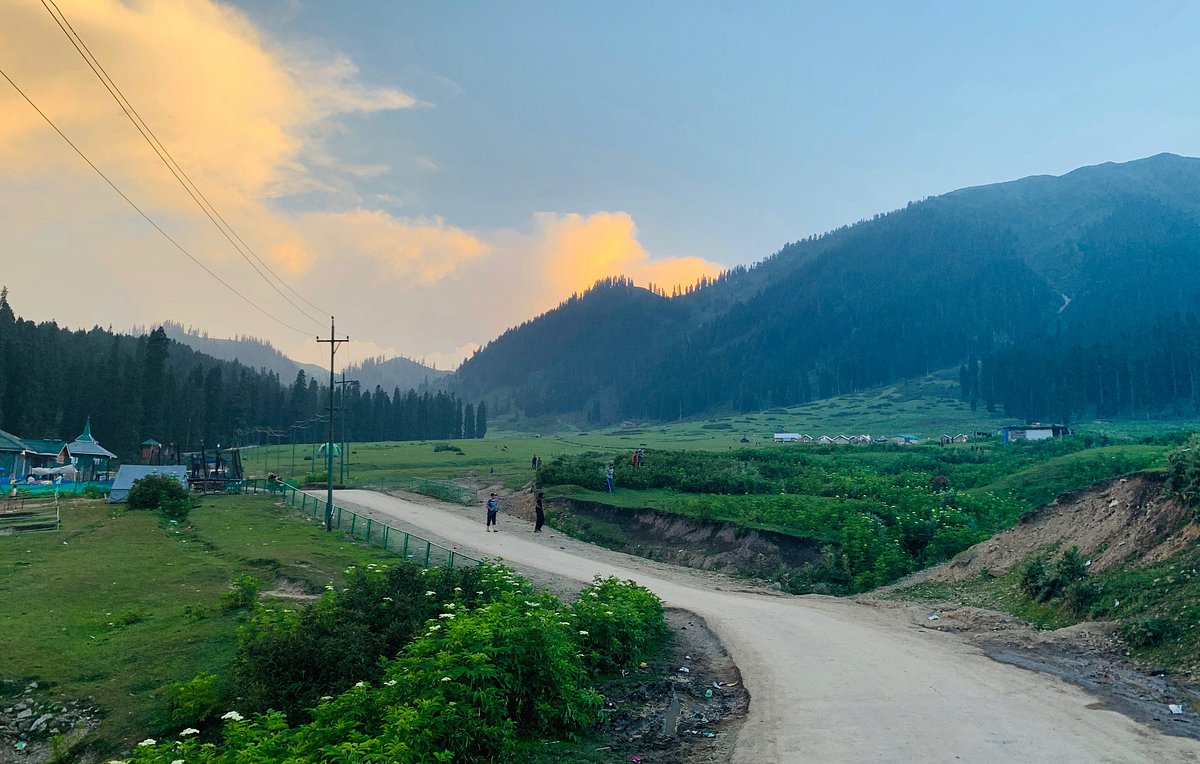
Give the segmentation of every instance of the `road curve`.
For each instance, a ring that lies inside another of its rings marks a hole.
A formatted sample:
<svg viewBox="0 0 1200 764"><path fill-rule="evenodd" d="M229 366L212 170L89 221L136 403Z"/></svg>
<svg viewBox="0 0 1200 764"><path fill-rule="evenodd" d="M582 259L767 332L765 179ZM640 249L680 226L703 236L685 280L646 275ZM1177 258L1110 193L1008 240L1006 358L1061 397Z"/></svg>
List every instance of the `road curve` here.
<svg viewBox="0 0 1200 764"><path fill-rule="evenodd" d="M529 523L502 515L501 534L484 533L483 512L410 501L369 491L340 491L337 504L387 517L485 556L498 557L519 568L531 568L578 581L589 581L595 574L634 579L656 592L669 605L701 614L735 659L751 697L748 717L737 739L734 757L736 764L819 762L1200 762L1200 742L1168 735L1101 707L1096 697L1054 677L995 662L956 635L920 628L899 614L833 598L776 596L751 592L714 590L691 571L675 570L566 539L532 535Z"/></svg>

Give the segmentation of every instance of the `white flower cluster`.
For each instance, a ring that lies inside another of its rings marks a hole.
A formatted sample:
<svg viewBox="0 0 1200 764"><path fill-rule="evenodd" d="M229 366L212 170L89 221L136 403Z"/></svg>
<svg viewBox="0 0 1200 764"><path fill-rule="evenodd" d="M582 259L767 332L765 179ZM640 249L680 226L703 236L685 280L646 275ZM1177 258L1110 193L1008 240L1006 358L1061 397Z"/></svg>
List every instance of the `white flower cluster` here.
<svg viewBox="0 0 1200 764"><path fill-rule="evenodd" d="M236 721L241 721L245 718L239 713L235 711L230 711L221 716L221 720Z"/></svg>

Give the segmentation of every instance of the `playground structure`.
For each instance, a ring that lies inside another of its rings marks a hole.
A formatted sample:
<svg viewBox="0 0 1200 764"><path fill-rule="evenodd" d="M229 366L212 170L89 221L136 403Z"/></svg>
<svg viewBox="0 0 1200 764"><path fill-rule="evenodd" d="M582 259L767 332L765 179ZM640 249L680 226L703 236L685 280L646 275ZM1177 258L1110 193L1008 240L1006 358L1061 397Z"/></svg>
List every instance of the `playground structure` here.
<svg viewBox="0 0 1200 764"><path fill-rule="evenodd" d="M207 452L202 441L200 451L184 454L188 461L188 471L187 482L189 487L202 493L240 492L242 482L244 477L240 448L221 449L220 444L211 452Z"/></svg>

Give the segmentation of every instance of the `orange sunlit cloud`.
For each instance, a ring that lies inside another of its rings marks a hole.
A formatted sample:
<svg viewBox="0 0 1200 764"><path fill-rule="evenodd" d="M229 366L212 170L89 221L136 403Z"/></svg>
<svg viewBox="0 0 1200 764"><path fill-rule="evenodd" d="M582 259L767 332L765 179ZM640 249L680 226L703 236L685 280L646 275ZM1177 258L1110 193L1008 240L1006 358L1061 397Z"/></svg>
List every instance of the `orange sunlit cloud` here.
<svg viewBox="0 0 1200 764"><path fill-rule="evenodd" d="M297 225L316 246L320 247L339 268L355 271L372 278L382 278L390 288L399 289L432 285L458 272L464 264L490 253L490 246L474 234L448 225L439 218L410 220L397 218L380 211L357 209L345 212L309 213L297 217Z"/></svg>
<svg viewBox="0 0 1200 764"><path fill-rule="evenodd" d="M642 286L653 284L670 292L673 286L690 284L705 276L715 276L723 270L720 266L697 257L681 257L651 260L637 238L636 226L630 215L624 212L602 212L589 215L541 213L535 216L542 242L541 247L549 276L549 285L560 299L573 292L581 292L603 277L625 276Z"/></svg>
<svg viewBox="0 0 1200 764"><path fill-rule="evenodd" d="M266 229L278 240L291 241L288 219L269 207L271 198L319 185L306 163L323 161L319 147L322 123L339 114L414 107L416 99L396 89L367 87L355 81L356 68L343 56L316 62L267 43L250 21L234 8L205 0L129 4L118 0L73 0L59 3L68 20L174 158L223 214L241 227ZM150 214L200 214L198 209L105 90L42 5L23 0L0 0L0 44L5 70L54 122L108 175ZM0 177L44 186L82 187L97 195L108 194L101 181L6 82L0 94ZM295 244L267 246L289 270L309 265ZM230 248L218 246L210 255L219 260L237 258ZM52 205L45 214L59 213Z"/></svg>

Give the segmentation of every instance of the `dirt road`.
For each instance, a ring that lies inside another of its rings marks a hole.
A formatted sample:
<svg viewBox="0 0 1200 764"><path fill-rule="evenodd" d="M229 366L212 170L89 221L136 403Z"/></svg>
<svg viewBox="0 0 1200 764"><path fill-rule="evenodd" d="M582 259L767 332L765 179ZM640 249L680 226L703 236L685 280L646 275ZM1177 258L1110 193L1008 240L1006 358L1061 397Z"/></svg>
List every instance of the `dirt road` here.
<svg viewBox="0 0 1200 764"><path fill-rule="evenodd" d="M365 491L338 492L338 504L392 518L434 538L514 565L585 582L597 574L633 578L657 593L667 604L703 615L736 661L751 697L749 715L737 739L734 760L739 764L798 762L1200 762L1200 742L1166 735L1101 706L1095 697L1060 680L993 661L956 635L921 628L904 615L834 598L781 596L763 592L718 590L706 574L656 564L577 542L557 534L533 536L529 523L501 515L501 534L484 533L483 511L414 502Z"/></svg>

